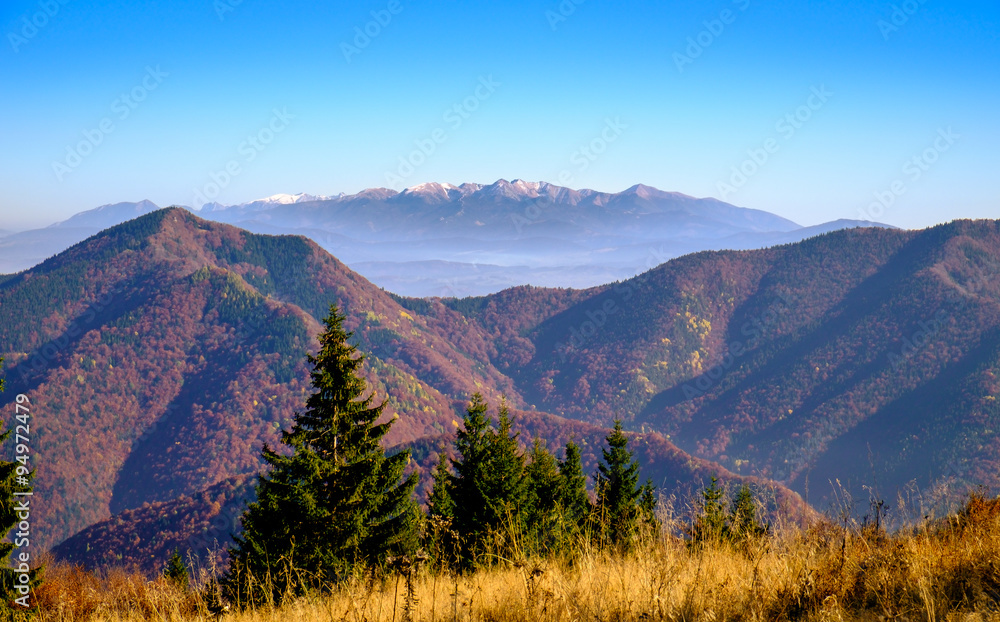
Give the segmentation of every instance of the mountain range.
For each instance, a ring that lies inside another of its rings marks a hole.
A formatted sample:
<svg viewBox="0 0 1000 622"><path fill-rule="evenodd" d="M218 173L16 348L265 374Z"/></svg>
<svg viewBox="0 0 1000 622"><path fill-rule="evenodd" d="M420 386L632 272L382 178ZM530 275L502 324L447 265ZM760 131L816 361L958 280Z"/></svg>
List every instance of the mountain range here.
<svg viewBox="0 0 1000 622"><path fill-rule="evenodd" d="M700 250L761 248L796 241L833 230L874 224L844 220L806 228L764 211L741 208L713 199L699 199L638 184L620 193L575 190L542 182L500 180L490 185L426 183L399 192L382 188L365 190L353 195L322 196L281 194L239 205L204 204L196 212L200 217L237 226L256 233L305 235L374 283L398 294L421 297L483 295L521 284L582 288L631 277L672 258ZM78 214L53 226L0 238L0 272L18 272L101 230L158 209L152 202L110 204Z"/></svg>
<svg viewBox="0 0 1000 622"><path fill-rule="evenodd" d="M348 314L347 326L366 355L365 374L376 392L388 401L387 414L400 416L387 441L397 447L438 438L421 452L420 468L429 468L432 456L455 429L471 393L481 391L495 404L505 394L519 412L531 411L516 385L490 359L503 344L438 301L427 317L401 304L407 302L372 285L305 237L259 235L199 218L180 208L169 208L117 225L20 274L0 277L0 352L5 359L7 392L0 396L5 405L22 392L35 404L35 452L46 459L36 478L36 490L49 501L34 516L42 546L51 546L93 524L149 504L165 503L259 471L262 444L278 445L279 431L288 427L310 386L304 353L311 349L331 302ZM657 449L646 469L661 482L679 482L688 489L710 473L742 481L722 468L691 458L661 437L649 437ZM523 310L515 321L525 325L585 298L585 292L539 290L531 296L535 311ZM567 423L553 414L538 413L522 416L526 440L537 434L554 442L566 436ZM589 426L588 460L594 462L602 428ZM795 494L780 488L778 496L794 504Z"/></svg>
<svg viewBox="0 0 1000 622"><path fill-rule="evenodd" d="M42 544L80 562L99 563L110 549L148 568L168 547L223 538L236 519L263 442L274 445L309 390L305 359L330 303L338 303L366 359L365 376L398 419L387 442L414 450L413 467L426 474L439 451L446 451L469 395L480 390L493 405L504 394L515 412L523 443L538 435L555 450L572 437L585 446L585 466L592 471L607 426L618 417L629 430L644 469L665 495L685 499L715 474L728 483L749 482L771 489L775 504L807 512L801 500L827 508L837 482L862 511L873 494L904 510L921 513L975 485L1000 488L1000 368L1000 222L962 220L918 232L857 227L763 250L699 252L666 262L631 279L581 290L522 286L472 298L412 298L389 293L367 281L306 237L255 234L171 207L110 228L24 272L0 277L0 345L8 388L0 397L2 411L21 392L33 402L38 494L48 500L37 515Z"/></svg>

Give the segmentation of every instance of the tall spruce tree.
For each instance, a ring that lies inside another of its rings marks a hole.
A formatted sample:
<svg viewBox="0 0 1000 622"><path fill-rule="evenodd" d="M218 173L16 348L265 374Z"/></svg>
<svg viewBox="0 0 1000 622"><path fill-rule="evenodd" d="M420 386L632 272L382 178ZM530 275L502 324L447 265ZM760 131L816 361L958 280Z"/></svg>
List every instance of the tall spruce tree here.
<svg viewBox="0 0 1000 622"><path fill-rule="evenodd" d="M410 458L408 450L387 457L380 443L393 421L379 423L385 403L374 405L374 392L365 398L366 384L360 373L362 359L343 327L344 316L332 305L316 356L307 356L314 368L311 375L314 392L307 400L305 413L295 413L293 428L281 435L289 451L282 455L265 446L262 457L271 469L259 476L256 501L248 506L242 518L243 531L230 555L230 568L225 581L231 596L240 604L281 601L284 596L298 594L310 588L324 589L347 577L359 562L378 566L387 555L403 552L415 546L420 512L412 497L417 481L415 474L403 479L403 472Z"/></svg>
<svg viewBox="0 0 1000 622"><path fill-rule="evenodd" d="M581 454L578 446L570 440L565 447L564 459L558 463L560 482L558 497L562 510L568 522L582 528L590 514L591 506L586 489L586 477L583 472Z"/></svg>
<svg viewBox="0 0 1000 622"><path fill-rule="evenodd" d="M522 512L526 499L525 457L518 442L519 434L512 431L512 421L506 401L502 399L498 408L497 427L489 436L490 447L488 477L486 481L487 498L492 507L492 513L496 518L495 526L503 525L520 531L523 517Z"/></svg>
<svg viewBox="0 0 1000 622"><path fill-rule="evenodd" d="M475 393L469 404L462 428L458 430L455 446L461 458L454 462L455 474L452 480L451 494L454 501L454 525L462 541L462 565L466 568L473 566L477 557L483 553L488 537L504 530L522 530L521 513L525 497L524 459L517 442L518 435L511 430L511 420L505 403L500 404L496 429L492 428L487 414L488 407L481 394Z"/></svg>
<svg viewBox="0 0 1000 622"><path fill-rule="evenodd" d="M535 437L525 470L526 492L523 517L526 531L529 536L532 549L543 554L553 551L559 546L563 530L564 514L559 496L562 483L556 460L546 448L541 439Z"/></svg>
<svg viewBox="0 0 1000 622"><path fill-rule="evenodd" d="M625 543L635 533L638 518L642 515L640 501L648 486L638 486L639 464L633 458L633 453L628 448L628 439L624 434L620 420L615 420L613 432L605 438L608 446L602 452L603 458L595 475L597 498L595 513L597 522L597 531L603 543L618 545ZM651 498L653 491L650 483L648 494Z"/></svg>
<svg viewBox="0 0 1000 622"><path fill-rule="evenodd" d="M489 467L490 425L487 415L488 407L481 394L475 393L471 400L461 428L457 431L455 445L459 458L453 462L455 473L451 482L451 493L454 504L454 527L463 544L467 559L483 538L493 518L485 484Z"/></svg>

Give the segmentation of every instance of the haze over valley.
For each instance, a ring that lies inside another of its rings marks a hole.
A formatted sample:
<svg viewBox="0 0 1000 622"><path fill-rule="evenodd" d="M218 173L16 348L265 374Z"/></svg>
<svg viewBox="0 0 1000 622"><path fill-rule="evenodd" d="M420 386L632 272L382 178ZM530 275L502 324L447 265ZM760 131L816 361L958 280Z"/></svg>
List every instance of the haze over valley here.
<svg viewBox="0 0 1000 622"><path fill-rule="evenodd" d="M619 193L575 190L546 183L500 180L488 185L425 183L399 192L382 188L333 197L282 194L239 205L206 204L191 210L202 218L232 224L256 233L305 235L380 287L402 295L452 297L490 294L515 285L586 288L634 276L675 257L702 250L760 248L794 242L830 231L860 226L886 226L865 221L839 220L807 228L765 211L741 208L713 199L700 199L639 184ZM107 227L160 208L151 202L106 204L45 228L0 237L0 272L21 271Z"/></svg>

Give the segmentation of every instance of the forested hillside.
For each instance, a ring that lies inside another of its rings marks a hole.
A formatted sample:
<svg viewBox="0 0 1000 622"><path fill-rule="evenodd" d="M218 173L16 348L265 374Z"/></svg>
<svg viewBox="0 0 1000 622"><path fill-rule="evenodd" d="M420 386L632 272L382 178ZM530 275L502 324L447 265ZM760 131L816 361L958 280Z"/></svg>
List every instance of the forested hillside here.
<svg viewBox="0 0 1000 622"><path fill-rule="evenodd" d="M348 311L356 338L368 354L365 372L376 391L390 400L388 412L402 415L391 440L396 443L443 431L454 415L453 402L478 389L495 396L501 391L516 396L511 383L496 371L459 352L385 294L304 238L259 236L200 220L181 209L165 209L113 228L0 285L0 350L7 360L5 403L26 392L37 405L35 450L47 459L35 482L48 501L39 511L41 545L50 545L113 513L197 492L229 477L257 472L262 442L274 443L294 411L301 408L308 371L303 354L311 348L319 326L314 317L335 302Z"/></svg>
<svg viewBox="0 0 1000 622"><path fill-rule="evenodd" d="M823 506L836 478L865 499L864 485L893 500L904 489L927 507L973 485L1000 486L997 383L1000 240L996 221L961 221L918 232L864 229L831 233L796 244L758 251L701 253L673 260L629 281L585 291L584 298L559 297L548 315L536 312L553 294L548 290L521 288L479 300L444 301L490 334L501 334L490 360L511 376L527 402L543 410L603 424L617 414L634 429L658 429L690 453L717 461L737 472L757 474L787 483L805 494L812 479L812 500Z"/></svg>
<svg viewBox="0 0 1000 622"><path fill-rule="evenodd" d="M867 504L866 484L890 500L906 489L915 505L930 505L965 487L999 485L1000 415L996 406L1000 340L1000 237L997 221L961 221L918 232L856 228L761 251L709 252L679 258L628 281L585 290L520 287L477 299L403 298L376 288L304 237L263 237L167 208L104 232L29 271L0 279L0 354L7 360L8 401L23 391L38 405L37 452L47 458L35 481L48 502L40 511L42 543L49 546L99 521L149 503L167 503L259 469L261 444L273 444L303 402L309 373L303 355L313 348L319 318L334 302L348 315L345 324L367 358L364 372L375 393L388 399L387 414L399 414L387 444L414 448L415 467L426 471L457 425L470 394L480 390L492 404L505 394L524 428L524 445L537 434L557 450L570 434L599 439L617 416L642 439L644 471L668 494L702 484L714 471L774 480L789 485L822 509L832 481L838 479Z"/></svg>
<svg viewBox="0 0 1000 622"><path fill-rule="evenodd" d="M31 269L0 282L0 349L7 362L8 390L3 399L26 392L37 405L36 451L47 459L36 480L37 491L49 501L38 512L40 543L46 547L112 515L198 493L229 478L257 473L263 443L274 445L296 410L301 410L309 373L304 354L312 349L319 325L316 319L334 302L347 313L346 325L366 357L365 375L376 394L388 400L387 415L400 415L387 442L397 444L451 432L470 394L479 390L494 402L502 393L516 405L524 404L517 386L490 361L507 330L499 325L489 332L434 300L405 307L304 238L260 236L200 219L183 210L167 208L106 231ZM538 291L554 303L582 298L585 293ZM440 319L420 314L436 307L452 319L446 330ZM544 305L535 305L535 318L544 317Z"/></svg>

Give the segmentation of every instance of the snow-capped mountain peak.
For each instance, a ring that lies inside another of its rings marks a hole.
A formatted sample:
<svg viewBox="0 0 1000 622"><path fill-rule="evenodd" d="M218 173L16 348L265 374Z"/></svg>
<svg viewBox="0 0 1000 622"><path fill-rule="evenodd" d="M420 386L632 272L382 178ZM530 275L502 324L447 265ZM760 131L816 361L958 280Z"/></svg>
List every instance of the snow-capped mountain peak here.
<svg viewBox="0 0 1000 622"><path fill-rule="evenodd" d="M446 182L439 183L437 182L427 182L406 188L401 192L409 194L439 194L443 191L453 190L458 189L458 187Z"/></svg>
<svg viewBox="0 0 1000 622"><path fill-rule="evenodd" d="M525 193L537 193L543 185L542 182L529 182L519 179L515 179L511 184L512 186Z"/></svg>
<svg viewBox="0 0 1000 622"><path fill-rule="evenodd" d="M241 204L242 205L262 204L283 205L314 201L318 201L329 200L337 197L332 197L320 195L312 195L305 193L300 193L296 194L277 194L261 199L256 200Z"/></svg>
<svg viewBox="0 0 1000 622"><path fill-rule="evenodd" d="M466 194L460 187L448 183L426 182L405 189L397 196L402 197L417 197L429 202L446 202Z"/></svg>

